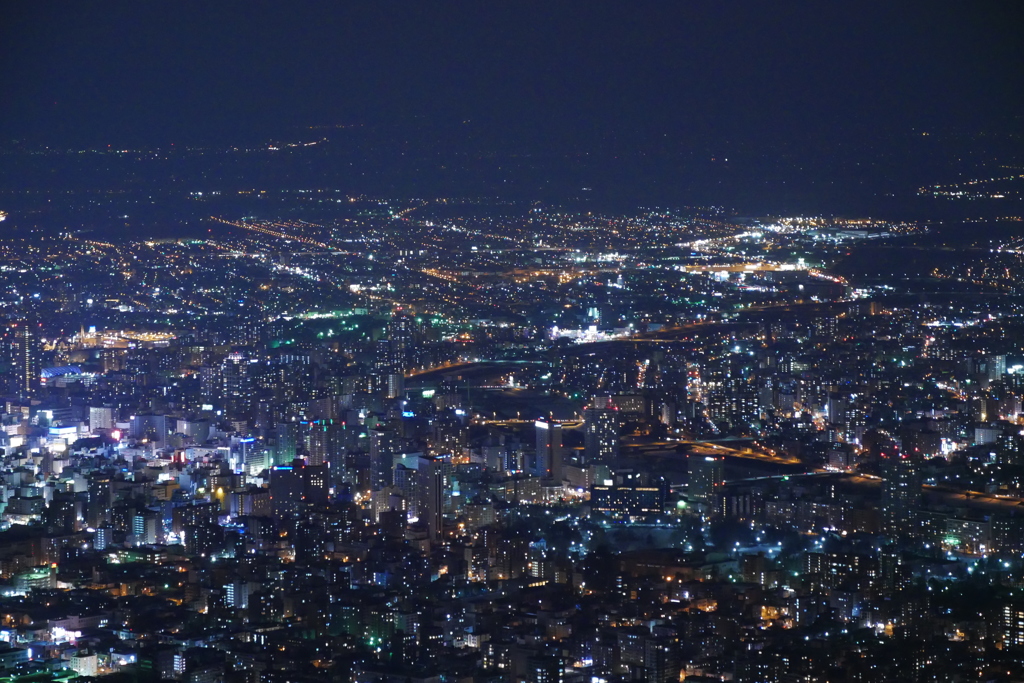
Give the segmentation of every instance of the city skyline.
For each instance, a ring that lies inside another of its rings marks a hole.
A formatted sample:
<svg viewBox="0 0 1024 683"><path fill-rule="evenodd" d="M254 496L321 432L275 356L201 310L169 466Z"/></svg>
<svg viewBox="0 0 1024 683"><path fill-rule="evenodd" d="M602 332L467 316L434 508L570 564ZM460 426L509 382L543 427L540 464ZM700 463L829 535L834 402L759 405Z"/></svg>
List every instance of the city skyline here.
<svg viewBox="0 0 1024 683"><path fill-rule="evenodd" d="M480 683L1024 681L1024 166L1020 10L1014 3L372 3L39 3L0 9L0 471L0 683Z"/></svg>

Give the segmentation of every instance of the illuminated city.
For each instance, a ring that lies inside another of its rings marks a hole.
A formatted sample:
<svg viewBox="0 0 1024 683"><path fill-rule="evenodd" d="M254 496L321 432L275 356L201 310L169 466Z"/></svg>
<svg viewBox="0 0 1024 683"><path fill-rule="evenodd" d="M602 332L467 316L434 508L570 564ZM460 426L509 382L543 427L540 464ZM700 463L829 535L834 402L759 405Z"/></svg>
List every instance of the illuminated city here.
<svg viewBox="0 0 1024 683"><path fill-rule="evenodd" d="M17 16L15 114L0 143L0 683L160 683L492 683L1024 681L1024 241L1019 230L1024 183L1019 101L1008 117L926 119L946 72L914 90L926 102L868 133L858 129L884 98L870 95L876 57L857 56L860 104L815 128L829 107L792 113L782 95L752 98L762 118L680 123L654 105L662 77L680 77L709 54L716 80L737 72L713 35L688 46L671 21L704 26L690 10L638 6L622 14L646 28L638 38L609 5L578 21L624 42L599 48L579 30L571 59L530 31L576 28L576 16L473 12L463 33L423 7L408 15L268 6L265 18L195 7L238 56L176 9L116 9L111 25L46 5ZM179 91L155 77L108 98L69 81L27 86L37 62L101 80L123 68L180 82L169 61L203 68ZM157 47L81 44L78 21L104 37L136 22ZM790 64L781 52L739 46L751 84ZM1021 45L993 27L1006 65L1000 94L1024 71ZM819 66L805 66L785 93L837 94ZM95 63L37 45L48 21ZM687 85L717 112L728 112L717 80ZM507 22L511 37L465 48L458 42ZM267 84L257 97L217 78L216 69ZM368 30L346 38L384 64L369 66L331 30ZM483 105L447 82L488 82ZM928 18L917 29L929 38L953 19ZM801 36L818 55L835 55L825 38ZM839 25L839 9L814 11L822 27ZM463 57L416 42L422 30ZM391 86L421 107L407 117ZM1003 14L959 9L976 24ZM748 30L781 20L754 11ZM352 81L349 58L373 78ZM873 40L906 36L882 25ZM375 44L393 31L408 45ZM544 93L553 72L565 93ZM712 27L733 21L709 9ZM996 56L969 63L986 73Z"/></svg>

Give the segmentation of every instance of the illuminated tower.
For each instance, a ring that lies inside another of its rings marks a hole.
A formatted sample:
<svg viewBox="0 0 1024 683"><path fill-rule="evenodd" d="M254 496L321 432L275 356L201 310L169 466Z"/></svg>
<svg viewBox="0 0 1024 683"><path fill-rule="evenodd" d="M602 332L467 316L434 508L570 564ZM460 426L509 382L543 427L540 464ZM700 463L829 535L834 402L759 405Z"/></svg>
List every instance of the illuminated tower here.
<svg viewBox="0 0 1024 683"><path fill-rule="evenodd" d="M388 376L392 372L391 363L391 343L389 339L385 338L380 338L374 344L374 358L373 371L374 389L381 393L387 393Z"/></svg>
<svg viewBox="0 0 1024 683"><path fill-rule="evenodd" d="M560 482L564 474L562 446L562 425L556 422L542 419L535 422L536 438L536 455L535 466L537 475L556 482Z"/></svg>
<svg viewBox="0 0 1024 683"><path fill-rule="evenodd" d="M370 443L370 456L372 476L372 490L380 490L393 484L393 470L396 457L400 450L400 442L396 434L392 431L378 427L369 431Z"/></svg>
<svg viewBox="0 0 1024 683"><path fill-rule="evenodd" d="M386 332L389 343L389 360L393 370L399 373L403 373L408 369L409 361L409 356L413 346L413 319L404 315L397 315L388 322Z"/></svg>
<svg viewBox="0 0 1024 683"><path fill-rule="evenodd" d="M25 322L11 323L7 334L9 351L15 387L15 391L20 398L25 399L35 394L39 387L40 365L40 348L38 336L34 326Z"/></svg>
<svg viewBox="0 0 1024 683"><path fill-rule="evenodd" d="M375 358L374 367L377 390L387 398L400 398L404 392L404 376L409 364L409 356L413 343L411 318L400 314L391 319L387 324L385 330L385 337L377 341L375 348Z"/></svg>
<svg viewBox="0 0 1024 683"><path fill-rule="evenodd" d="M892 538L908 535L913 529L913 513L920 505L922 486L922 457L916 452L901 452L892 445L881 451L881 469L882 473L881 506L883 531Z"/></svg>
<svg viewBox="0 0 1024 683"><path fill-rule="evenodd" d="M275 444L273 462L277 465L288 465L300 454L299 444L302 439L302 424L293 420L279 422L275 428Z"/></svg>
<svg viewBox="0 0 1024 683"><path fill-rule="evenodd" d="M585 432L585 460L588 464L594 462L611 460L619 455L619 441L620 421L618 408L612 405L602 408L588 407L584 410Z"/></svg>
<svg viewBox="0 0 1024 683"><path fill-rule="evenodd" d="M340 456L344 447L344 425L332 419L325 419L312 422L309 426L310 430L308 436L309 447L307 460L309 465L320 465L331 462Z"/></svg>
<svg viewBox="0 0 1024 683"><path fill-rule="evenodd" d="M251 411L251 378L249 372L249 360L243 353L235 351L229 354L222 363L221 369L223 392L223 398L228 418L248 418Z"/></svg>

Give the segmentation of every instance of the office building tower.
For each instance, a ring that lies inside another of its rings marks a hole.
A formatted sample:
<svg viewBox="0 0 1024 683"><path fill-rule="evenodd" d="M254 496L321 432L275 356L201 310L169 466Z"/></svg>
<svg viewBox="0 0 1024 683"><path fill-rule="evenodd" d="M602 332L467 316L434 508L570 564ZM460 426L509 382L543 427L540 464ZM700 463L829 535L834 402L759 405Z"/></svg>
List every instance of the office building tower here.
<svg viewBox="0 0 1024 683"><path fill-rule="evenodd" d="M109 475L98 473L94 473L89 480L88 487L87 524L92 527L98 527L104 522L109 520L113 501L113 486Z"/></svg>
<svg viewBox="0 0 1024 683"><path fill-rule="evenodd" d="M244 439L240 442L242 467L245 474L251 476L256 476L273 464L270 452L261 442L256 442L255 439Z"/></svg>
<svg viewBox="0 0 1024 683"><path fill-rule="evenodd" d="M301 472L301 461L296 461L290 465L277 465L270 470L270 481L269 486L272 515L279 520L284 520L298 517L304 508L304 484Z"/></svg>
<svg viewBox="0 0 1024 683"><path fill-rule="evenodd" d="M169 432L167 416L146 413L133 416L131 424L131 433L132 437L160 446L164 444Z"/></svg>
<svg viewBox="0 0 1024 683"><path fill-rule="evenodd" d="M302 438L301 432L303 425L296 421L284 421L277 424L274 431L275 441L273 460L275 465L288 465L299 455Z"/></svg>
<svg viewBox="0 0 1024 683"><path fill-rule="evenodd" d="M94 433L98 430L112 430L115 424L113 408L104 406L98 407L89 407L89 427Z"/></svg>
<svg viewBox="0 0 1024 683"><path fill-rule="evenodd" d="M328 464L312 465L307 465L300 469L303 486L303 499L307 504L316 505L323 505L329 501L330 493L330 473Z"/></svg>
<svg viewBox="0 0 1024 683"><path fill-rule="evenodd" d="M308 465L304 461L297 459L287 465L277 465L270 469L270 478L269 489L271 514L279 520L294 519L303 516L310 505L316 506L328 503L330 496L329 468L327 464L319 465Z"/></svg>
<svg viewBox="0 0 1024 683"><path fill-rule="evenodd" d="M36 393L39 387L40 369L40 345L35 325L25 322L17 322L10 325L5 336L6 350L13 372L13 391L20 398L25 399L30 397Z"/></svg>
<svg viewBox="0 0 1024 683"><path fill-rule="evenodd" d="M418 467L417 486L419 497L419 504L417 508L419 520L425 523L430 541L435 542L439 540L443 531L444 471L445 462L441 457L424 457L419 458Z"/></svg>
<svg viewBox="0 0 1024 683"><path fill-rule="evenodd" d="M418 471L399 463L394 466L393 475L394 487L399 491L407 503L408 518L413 518L418 517L419 504L418 487Z"/></svg>
<svg viewBox="0 0 1024 683"><path fill-rule="evenodd" d="M369 445L372 476L371 486L373 490L379 490L392 485L393 481L393 471L395 460L400 450L400 441L396 434L391 430L378 427L369 431Z"/></svg>
<svg viewBox="0 0 1024 683"><path fill-rule="evenodd" d="M688 494L691 501L704 507L709 510L714 508L716 501L717 495L724 483L724 458L720 456L703 456L690 454L688 458L689 485Z"/></svg>
<svg viewBox="0 0 1024 683"><path fill-rule="evenodd" d="M561 481L564 474L564 469L562 443L562 427L560 423L545 419L535 421L536 441L535 470L537 475L553 481Z"/></svg>

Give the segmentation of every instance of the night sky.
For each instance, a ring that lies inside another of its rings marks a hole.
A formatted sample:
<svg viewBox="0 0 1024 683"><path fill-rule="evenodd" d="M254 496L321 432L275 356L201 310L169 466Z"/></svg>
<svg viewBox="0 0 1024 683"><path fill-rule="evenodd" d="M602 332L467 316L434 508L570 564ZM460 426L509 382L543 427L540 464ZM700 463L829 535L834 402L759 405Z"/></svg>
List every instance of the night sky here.
<svg viewBox="0 0 1024 683"><path fill-rule="evenodd" d="M247 136L285 136L294 130L317 125L416 125L473 120L503 144L546 145L571 140L586 145L612 137L628 144L671 138L797 140L806 136L865 137L927 127L1019 129L1024 75L1023 13L1020 2L673 2L404 2L101 2L4 2L0 24L0 141L24 137L40 144L161 144Z"/></svg>

